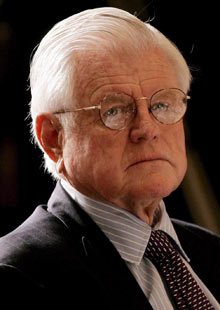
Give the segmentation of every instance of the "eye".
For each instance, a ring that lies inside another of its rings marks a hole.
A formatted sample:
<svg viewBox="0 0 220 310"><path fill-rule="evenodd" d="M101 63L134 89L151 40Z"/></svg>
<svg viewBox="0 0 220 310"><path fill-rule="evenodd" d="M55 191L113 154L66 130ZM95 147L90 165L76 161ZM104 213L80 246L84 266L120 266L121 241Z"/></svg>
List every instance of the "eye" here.
<svg viewBox="0 0 220 310"><path fill-rule="evenodd" d="M118 115L120 113L122 113L122 107L113 107L109 109L104 113L105 118L106 117L110 117Z"/></svg>
<svg viewBox="0 0 220 310"><path fill-rule="evenodd" d="M161 102L160 102L153 104L151 108L152 111L159 111L157 112L168 111L169 109L169 104Z"/></svg>

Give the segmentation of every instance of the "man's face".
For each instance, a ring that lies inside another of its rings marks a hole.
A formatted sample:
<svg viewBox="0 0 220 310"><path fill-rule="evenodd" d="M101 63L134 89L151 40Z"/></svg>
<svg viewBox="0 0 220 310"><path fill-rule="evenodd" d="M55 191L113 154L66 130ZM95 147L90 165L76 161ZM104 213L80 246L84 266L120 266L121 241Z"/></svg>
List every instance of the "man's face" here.
<svg viewBox="0 0 220 310"><path fill-rule="evenodd" d="M71 133L65 137L63 152L66 178L77 189L83 193L95 199L109 202L122 207L138 201L143 204L146 199L160 199L170 194L181 182L185 173L187 164L185 150L185 141L182 121L173 125L163 125L153 119L148 110L147 102L138 105L136 118L126 129L119 131L106 128L100 120L98 110L74 112L76 124ZM135 98L150 97L159 90L165 88L180 88L174 71L170 63L158 50L146 53L141 57L125 57L124 55L95 57L91 58L84 58L82 62L78 61L77 87L78 91L76 108L99 105L100 101L106 94L123 93L131 95Z"/></svg>

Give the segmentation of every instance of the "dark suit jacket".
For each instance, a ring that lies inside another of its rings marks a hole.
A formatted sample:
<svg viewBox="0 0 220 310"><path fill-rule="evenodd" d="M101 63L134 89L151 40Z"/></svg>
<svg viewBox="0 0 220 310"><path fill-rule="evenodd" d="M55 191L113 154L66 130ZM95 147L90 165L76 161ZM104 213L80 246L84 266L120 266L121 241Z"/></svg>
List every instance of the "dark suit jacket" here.
<svg viewBox="0 0 220 310"><path fill-rule="evenodd" d="M46 204L39 206L29 218L17 229L0 239L0 296L1 304L7 303L6 309L16 309L13 307L24 309L88 309L133 309L144 310L152 308L124 262L112 244L85 212L75 203L58 183L48 203L52 212L48 212ZM183 248L191 259L192 267L216 298L220 302L220 241L219 237L197 226L174 220L173 223Z"/></svg>

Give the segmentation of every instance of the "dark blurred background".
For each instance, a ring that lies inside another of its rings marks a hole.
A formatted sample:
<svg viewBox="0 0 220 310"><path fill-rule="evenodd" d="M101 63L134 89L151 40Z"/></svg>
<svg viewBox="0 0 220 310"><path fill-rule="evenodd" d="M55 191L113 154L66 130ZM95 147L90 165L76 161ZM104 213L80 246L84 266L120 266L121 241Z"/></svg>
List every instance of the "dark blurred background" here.
<svg viewBox="0 0 220 310"><path fill-rule="evenodd" d="M112 6L124 9L132 13L136 12L143 21L152 19L151 24L158 28L179 47L192 70L194 80L190 94L192 98L190 102L185 124L187 135L187 149L189 161L189 167L188 172L181 187L165 200L170 216L196 223L220 233L220 194L218 176L220 169L219 124L220 104L219 99L219 49L218 2L211 1L205 2L188 0L172 1L155 0L89 1L78 1L64 0L60 1L38 0L0 0L0 100L1 104L0 141L0 235L5 234L16 226L30 214L38 204L46 203L55 184L48 175L43 172L41 152L31 143L29 134L28 105L30 98L28 87L29 61L32 51L49 29L58 21L68 16L86 9L105 6Z"/></svg>

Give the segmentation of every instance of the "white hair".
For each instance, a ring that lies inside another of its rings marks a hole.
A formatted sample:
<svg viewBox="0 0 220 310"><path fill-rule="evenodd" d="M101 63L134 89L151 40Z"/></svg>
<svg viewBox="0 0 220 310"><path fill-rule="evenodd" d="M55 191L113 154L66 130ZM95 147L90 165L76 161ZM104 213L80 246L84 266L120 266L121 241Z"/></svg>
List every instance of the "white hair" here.
<svg viewBox="0 0 220 310"><path fill-rule="evenodd" d="M75 73L74 52L79 51L102 51L113 52L122 49L132 55L148 50L153 47L157 47L162 51L173 66L180 86L186 92L189 90L191 78L190 71L182 55L175 45L170 41L160 32L148 23L144 23L136 17L125 11L115 8L107 7L88 10L82 12L71 16L56 24L46 35L40 43L33 57L30 70L30 85L32 97L30 107L30 112L32 119L32 134L36 139L35 130L35 122L36 116L42 113L52 113L59 110L70 108L74 101L74 83ZM56 165L44 152L45 163L45 167L55 178L59 177L56 171Z"/></svg>

